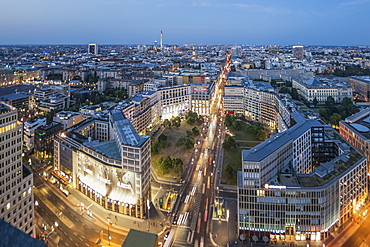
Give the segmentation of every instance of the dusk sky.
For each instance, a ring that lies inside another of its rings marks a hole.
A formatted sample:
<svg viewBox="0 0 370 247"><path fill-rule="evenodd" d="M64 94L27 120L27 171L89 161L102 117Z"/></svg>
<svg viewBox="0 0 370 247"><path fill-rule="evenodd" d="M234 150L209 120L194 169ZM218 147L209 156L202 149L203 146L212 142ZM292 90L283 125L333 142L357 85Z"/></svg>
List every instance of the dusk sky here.
<svg viewBox="0 0 370 247"><path fill-rule="evenodd" d="M219 44L292 45L300 43L304 45L370 45L370 0L262 0L258 1L240 0L211 0L207 1L165 0L150 1L145 0L0 0L0 45L19 44L86 44L90 42L101 44L153 44L154 40L159 40L159 32L163 31L163 44Z"/></svg>

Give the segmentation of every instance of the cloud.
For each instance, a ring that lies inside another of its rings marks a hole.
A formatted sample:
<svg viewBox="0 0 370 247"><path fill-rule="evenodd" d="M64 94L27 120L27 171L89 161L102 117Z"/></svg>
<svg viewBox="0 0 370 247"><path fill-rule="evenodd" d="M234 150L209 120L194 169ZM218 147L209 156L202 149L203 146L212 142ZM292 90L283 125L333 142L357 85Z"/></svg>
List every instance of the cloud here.
<svg viewBox="0 0 370 247"><path fill-rule="evenodd" d="M288 14L293 12L290 9L286 8L280 8L268 6L264 6L256 4L247 4L239 3L235 3L230 5L233 7L249 9L255 11L260 12L277 15L280 14Z"/></svg>
<svg viewBox="0 0 370 247"><path fill-rule="evenodd" d="M370 1L370 0L353 0L355 1L350 1L341 3L338 5L343 7L347 6L351 6L360 5L365 3L369 3Z"/></svg>

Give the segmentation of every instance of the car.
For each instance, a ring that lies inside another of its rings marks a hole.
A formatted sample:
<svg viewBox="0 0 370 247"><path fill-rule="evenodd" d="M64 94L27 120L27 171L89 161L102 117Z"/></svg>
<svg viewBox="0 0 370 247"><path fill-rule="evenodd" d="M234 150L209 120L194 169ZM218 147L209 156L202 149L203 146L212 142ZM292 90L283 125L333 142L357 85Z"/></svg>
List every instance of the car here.
<svg viewBox="0 0 370 247"><path fill-rule="evenodd" d="M165 234L164 239L164 241L166 241L169 235L170 231L169 231Z"/></svg>
<svg viewBox="0 0 370 247"><path fill-rule="evenodd" d="M175 216L173 222L174 225L176 225L177 221L177 216Z"/></svg>

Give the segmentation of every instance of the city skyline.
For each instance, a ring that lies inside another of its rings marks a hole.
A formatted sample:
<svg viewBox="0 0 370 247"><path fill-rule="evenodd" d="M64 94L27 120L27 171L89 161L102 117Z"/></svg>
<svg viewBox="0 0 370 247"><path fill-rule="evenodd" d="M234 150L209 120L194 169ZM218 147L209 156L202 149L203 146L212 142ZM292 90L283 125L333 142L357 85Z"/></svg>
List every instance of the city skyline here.
<svg viewBox="0 0 370 247"><path fill-rule="evenodd" d="M86 44L92 42L100 44L151 44L155 41L159 41L161 31L163 31L163 44L209 44L294 45L299 43L303 45L370 45L370 33L366 32L365 23L369 23L370 0L339 1L312 1L306 2L284 1L277 2L269 0L262 3L235 0L227 3L219 0L211 1L194 1L190 2L174 1L163 1L156 3L145 1L133 1L129 0L107 1L96 0L91 2L85 0L57 2L52 3L44 0L33 2L21 0L17 2L3 1L3 14L0 18L2 22L8 24L0 27L2 38L0 45L47 44Z"/></svg>

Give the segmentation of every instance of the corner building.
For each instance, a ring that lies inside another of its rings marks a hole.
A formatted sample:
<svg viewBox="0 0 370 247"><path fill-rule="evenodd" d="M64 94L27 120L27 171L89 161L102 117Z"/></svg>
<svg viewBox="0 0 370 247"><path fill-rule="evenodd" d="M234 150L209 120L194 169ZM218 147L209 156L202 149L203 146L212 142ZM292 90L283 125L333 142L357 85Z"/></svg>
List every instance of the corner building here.
<svg viewBox="0 0 370 247"><path fill-rule="evenodd" d="M34 215L33 178L32 174L22 163L22 155L23 125L18 119L17 109L5 104L0 104L0 218L26 233L35 237Z"/></svg>
<svg viewBox="0 0 370 247"><path fill-rule="evenodd" d="M367 160L360 152L344 140L336 131L316 120L307 120L296 124L285 132L279 133L250 150L243 150L242 155L242 171L238 171L238 220L239 234L243 234L252 241L264 243L275 239L296 240L325 240L331 232L337 229L350 219L359 215L360 210L363 206L368 195Z"/></svg>
<svg viewBox="0 0 370 247"><path fill-rule="evenodd" d="M54 157L56 168L59 172L60 176L65 176L71 183L76 188L82 193L101 206L108 210L138 218L144 218L147 211L146 200L150 198L150 137L139 135L131 124L130 120L126 119L121 110L116 109L109 112L109 120L93 119L89 119L81 123L66 134L62 134L55 139L54 146Z"/></svg>

